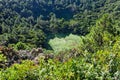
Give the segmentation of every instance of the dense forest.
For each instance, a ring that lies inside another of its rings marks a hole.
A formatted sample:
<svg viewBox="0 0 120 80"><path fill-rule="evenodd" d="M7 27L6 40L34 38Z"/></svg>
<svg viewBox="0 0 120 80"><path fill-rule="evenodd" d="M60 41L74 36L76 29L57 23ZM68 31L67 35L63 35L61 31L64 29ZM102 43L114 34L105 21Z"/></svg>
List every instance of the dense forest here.
<svg viewBox="0 0 120 80"><path fill-rule="evenodd" d="M120 80L120 0L0 0L0 80Z"/></svg>

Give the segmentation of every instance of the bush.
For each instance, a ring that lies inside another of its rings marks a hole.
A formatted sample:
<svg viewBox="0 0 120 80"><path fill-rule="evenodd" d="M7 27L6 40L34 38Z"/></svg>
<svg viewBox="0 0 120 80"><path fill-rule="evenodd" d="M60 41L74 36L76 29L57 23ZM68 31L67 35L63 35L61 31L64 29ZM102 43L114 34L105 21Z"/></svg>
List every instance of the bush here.
<svg viewBox="0 0 120 80"><path fill-rule="evenodd" d="M18 42L15 46L14 44L14 48L17 50L23 50L30 49L30 48L27 44L20 42Z"/></svg>
<svg viewBox="0 0 120 80"><path fill-rule="evenodd" d="M29 73L30 76L30 72L34 70L36 67L37 66L34 66L33 62L26 60L28 61L23 61L22 64L15 64L11 66L11 67L6 69L5 71L3 70L0 71L0 79L3 80L26 80L26 79ZM32 80L35 80L33 79L32 78L31 76L31 79Z"/></svg>

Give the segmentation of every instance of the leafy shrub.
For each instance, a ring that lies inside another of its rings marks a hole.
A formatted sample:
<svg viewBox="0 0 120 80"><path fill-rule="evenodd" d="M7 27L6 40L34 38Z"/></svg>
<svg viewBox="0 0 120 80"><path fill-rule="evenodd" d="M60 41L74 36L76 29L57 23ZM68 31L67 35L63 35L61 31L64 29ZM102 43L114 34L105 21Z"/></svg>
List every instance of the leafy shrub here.
<svg viewBox="0 0 120 80"><path fill-rule="evenodd" d="M20 42L18 42L15 46L14 44L14 48L17 50L24 50L29 49L29 45L28 47L27 44Z"/></svg>
<svg viewBox="0 0 120 80"><path fill-rule="evenodd" d="M60 62L56 60L52 59L50 59L46 62L44 59L44 57L39 58L39 64L34 64L33 62L26 60L28 61L23 61L22 64L15 64L5 70L1 70L0 72L0 76L1 80L6 80L4 79L11 80L17 80L15 79L22 80L57 80L55 79L62 80L81 80L85 79L90 80L112 80L120 77L119 72L120 69L119 68L120 64L115 64L120 62L119 61L118 58L120 58L120 57L117 58L114 56L110 56L109 52L107 51L100 51L95 54L91 55L91 58L87 56L87 53L85 57L80 57L73 59L69 59L68 61L64 62ZM89 61L85 60L87 59L91 60ZM111 62L112 60L112 64Z"/></svg>
<svg viewBox="0 0 120 80"><path fill-rule="evenodd" d="M2 67L3 69L5 66L5 62L7 61L6 57L2 54L0 52L0 71Z"/></svg>
<svg viewBox="0 0 120 80"><path fill-rule="evenodd" d="M6 62L6 57L2 54L0 52L0 62Z"/></svg>
<svg viewBox="0 0 120 80"><path fill-rule="evenodd" d="M34 66L33 62L29 61L23 61L22 64L15 64L11 66L11 67L6 69L5 71L3 70L0 71L0 79L3 80L25 80L27 77L28 73L31 74L29 73L37 67L35 66ZM32 78L30 79L32 80Z"/></svg>

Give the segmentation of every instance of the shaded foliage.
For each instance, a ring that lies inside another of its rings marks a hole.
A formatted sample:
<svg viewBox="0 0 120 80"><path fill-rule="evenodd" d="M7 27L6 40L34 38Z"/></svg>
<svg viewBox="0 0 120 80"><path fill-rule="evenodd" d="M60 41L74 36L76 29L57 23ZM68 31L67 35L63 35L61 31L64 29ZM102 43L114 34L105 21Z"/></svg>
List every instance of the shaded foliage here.
<svg viewBox="0 0 120 80"><path fill-rule="evenodd" d="M1 45L5 45L7 46L10 44L15 44L19 42L20 41L24 43L29 43L29 47L41 47L39 46L47 47L47 41L52 38L54 38L56 34L64 33L65 35L70 33L82 35L87 35L85 34L89 33L91 26L95 25L95 21L105 13L112 13L115 18L115 19L119 20L119 1L117 0L111 1L113 0L97 0L99 1L93 0L63 0L38 0L1 0L0 3L0 26L0 39Z"/></svg>

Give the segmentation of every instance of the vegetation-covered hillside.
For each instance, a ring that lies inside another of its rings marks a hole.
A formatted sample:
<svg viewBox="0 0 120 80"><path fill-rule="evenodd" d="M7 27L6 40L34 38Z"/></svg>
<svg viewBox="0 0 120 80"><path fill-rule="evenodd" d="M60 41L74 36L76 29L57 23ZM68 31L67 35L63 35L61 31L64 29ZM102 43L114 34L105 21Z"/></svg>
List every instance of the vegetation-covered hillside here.
<svg viewBox="0 0 120 80"><path fill-rule="evenodd" d="M92 25L95 25L96 20L101 17L104 13L109 13L113 15L115 19L118 19L119 21L119 5L120 1L118 0L64 0L66 1L62 0L1 0L0 3L0 37L1 45L12 46L20 41L26 44L31 48L34 47L38 47L42 46L47 48L48 47L47 43L49 39L53 38L58 34L64 33L64 35L68 35L70 33L82 35L86 35L89 32Z"/></svg>
<svg viewBox="0 0 120 80"><path fill-rule="evenodd" d="M0 0L0 80L120 80L120 13L120 0Z"/></svg>

